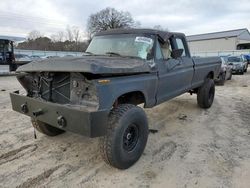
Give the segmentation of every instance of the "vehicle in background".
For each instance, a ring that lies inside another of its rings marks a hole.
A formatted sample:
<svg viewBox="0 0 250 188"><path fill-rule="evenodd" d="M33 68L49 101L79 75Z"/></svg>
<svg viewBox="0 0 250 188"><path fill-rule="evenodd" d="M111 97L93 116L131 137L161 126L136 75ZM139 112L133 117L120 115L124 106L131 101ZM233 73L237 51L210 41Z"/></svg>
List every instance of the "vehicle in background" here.
<svg viewBox="0 0 250 188"><path fill-rule="evenodd" d="M218 85L224 85L225 81L227 80L231 80L232 76L232 70L233 66L228 63L228 57L224 56L226 57L221 57L222 64L221 65L220 73L218 77L215 81Z"/></svg>
<svg viewBox="0 0 250 188"><path fill-rule="evenodd" d="M248 55L244 55L244 56L246 59L249 65L250 63L250 54Z"/></svg>
<svg viewBox="0 0 250 188"><path fill-rule="evenodd" d="M30 60L40 60L41 58L41 57L37 55L33 55L29 57L32 59Z"/></svg>
<svg viewBox="0 0 250 188"><path fill-rule="evenodd" d="M244 63L245 63L246 68L244 72L247 72L248 66L248 61L245 55L241 55L242 58Z"/></svg>
<svg viewBox="0 0 250 188"><path fill-rule="evenodd" d="M230 65L234 66L232 68L232 72L233 74L238 73L242 74L243 76L244 72L248 71L247 70L247 64L248 63L244 62L244 60L242 56L230 56L229 58L228 56L228 61L229 65Z"/></svg>
<svg viewBox="0 0 250 188"><path fill-rule="evenodd" d="M48 59L55 58L59 58L61 56L47 56L46 58Z"/></svg>
<svg viewBox="0 0 250 188"><path fill-rule="evenodd" d="M14 55L13 41L9 40L10 39L0 38L0 65L9 65L9 70L12 71L16 70L16 67L14 67L15 63L14 65L15 60Z"/></svg>
<svg viewBox="0 0 250 188"><path fill-rule="evenodd" d="M21 65L27 64L28 63L32 61L31 57L25 54L15 54L15 63L20 66Z"/></svg>
<svg viewBox="0 0 250 188"><path fill-rule="evenodd" d="M47 55L49 56L44 56L43 59L51 59L60 57L61 56L53 55Z"/></svg>
<svg viewBox="0 0 250 188"><path fill-rule="evenodd" d="M0 36L0 65L8 65L9 67L9 71L15 71L17 67L16 63L15 65L14 48L14 42L17 41L21 41L25 39L23 38L18 37L4 36Z"/></svg>
<svg viewBox="0 0 250 188"><path fill-rule="evenodd" d="M76 57L74 55L68 54L68 55L63 56L65 57Z"/></svg>
<svg viewBox="0 0 250 188"><path fill-rule="evenodd" d="M44 56L40 56L41 59L48 59L61 57L59 56L50 55L46 55Z"/></svg>

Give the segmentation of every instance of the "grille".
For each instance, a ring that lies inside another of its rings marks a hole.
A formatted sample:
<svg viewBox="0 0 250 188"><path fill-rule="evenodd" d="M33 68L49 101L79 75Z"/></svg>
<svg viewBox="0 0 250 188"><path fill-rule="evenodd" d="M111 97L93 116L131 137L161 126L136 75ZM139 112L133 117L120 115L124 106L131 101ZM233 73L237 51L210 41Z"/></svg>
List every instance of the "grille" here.
<svg viewBox="0 0 250 188"><path fill-rule="evenodd" d="M44 73L40 75L40 97L44 100L62 104L70 103L70 73Z"/></svg>

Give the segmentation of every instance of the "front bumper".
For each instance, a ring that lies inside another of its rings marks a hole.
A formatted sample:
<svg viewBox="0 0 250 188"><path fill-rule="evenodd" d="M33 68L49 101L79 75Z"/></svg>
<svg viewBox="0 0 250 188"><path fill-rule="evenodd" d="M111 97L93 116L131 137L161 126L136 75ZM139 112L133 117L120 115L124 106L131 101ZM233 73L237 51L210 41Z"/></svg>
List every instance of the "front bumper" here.
<svg viewBox="0 0 250 188"><path fill-rule="evenodd" d="M238 68L240 69L235 68L237 69L232 69L232 73L240 73L244 72L243 68Z"/></svg>
<svg viewBox="0 0 250 188"><path fill-rule="evenodd" d="M99 111L88 111L88 107L85 109L71 105L65 105L39 100L29 97L18 94L18 91L10 94L11 101L13 110L21 113L46 123L57 128L75 133L89 137L97 137L102 136L106 134L107 126L107 121L109 110Z"/></svg>

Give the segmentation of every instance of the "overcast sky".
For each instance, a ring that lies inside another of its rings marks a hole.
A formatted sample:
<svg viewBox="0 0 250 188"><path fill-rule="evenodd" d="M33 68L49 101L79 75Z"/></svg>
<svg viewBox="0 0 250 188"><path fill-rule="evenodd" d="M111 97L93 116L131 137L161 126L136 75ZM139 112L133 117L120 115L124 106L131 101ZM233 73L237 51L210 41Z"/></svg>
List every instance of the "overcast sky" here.
<svg viewBox="0 0 250 188"><path fill-rule="evenodd" d="M68 26L76 26L84 30L89 15L107 7L112 7L118 10L126 11L130 12L135 20L141 22L141 27L146 28L152 27L155 25L160 25L164 28L167 28L171 31L185 32L187 35L243 28L248 28L250 31L250 4L249 0L182 0L175 1L167 0L135 0L133 1L127 0L56 0L0 0L0 35L5 35L26 36L32 30L39 30L44 34L50 36L51 34L64 29Z"/></svg>

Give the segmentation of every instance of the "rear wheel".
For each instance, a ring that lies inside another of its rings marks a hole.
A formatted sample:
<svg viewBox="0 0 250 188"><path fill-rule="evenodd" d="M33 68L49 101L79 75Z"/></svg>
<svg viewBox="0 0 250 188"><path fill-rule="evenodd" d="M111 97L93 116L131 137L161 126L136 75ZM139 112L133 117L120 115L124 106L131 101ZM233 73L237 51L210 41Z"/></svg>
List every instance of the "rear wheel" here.
<svg viewBox="0 0 250 188"><path fill-rule="evenodd" d="M52 126L46 123L39 121L40 120L31 119L31 122L34 128L40 132L48 136L56 136L65 132L65 131Z"/></svg>
<svg viewBox="0 0 250 188"><path fill-rule="evenodd" d="M109 119L109 123L108 128L107 135L101 138L100 139L100 150L103 158L106 163L110 165L119 169L126 169L133 165L140 157L142 154L146 145L148 136L148 124L146 115L144 111L139 107L135 106L131 104L122 104L110 111Z"/></svg>
<svg viewBox="0 0 250 188"><path fill-rule="evenodd" d="M202 108L210 108L212 105L214 98L215 93L215 89L214 80L209 78L207 78L202 86L198 89L197 98L198 105Z"/></svg>

